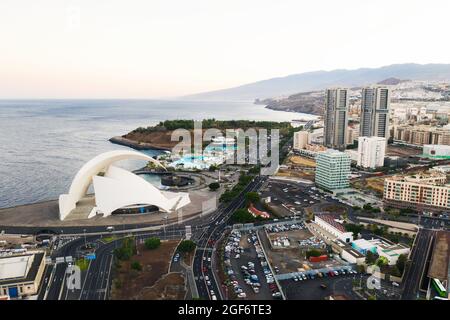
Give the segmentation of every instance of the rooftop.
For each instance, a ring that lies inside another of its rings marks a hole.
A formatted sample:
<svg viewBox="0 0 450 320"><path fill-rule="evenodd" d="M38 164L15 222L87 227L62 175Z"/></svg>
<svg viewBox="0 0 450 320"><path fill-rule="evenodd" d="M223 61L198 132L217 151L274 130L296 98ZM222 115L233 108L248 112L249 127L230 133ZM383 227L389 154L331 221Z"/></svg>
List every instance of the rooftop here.
<svg viewBox="0 0 450 320"><path fill-rule="evenodd" d="M1 285L13 284L19 282L30 282L34 281L39 270L41 263L44 258L45 254L44 252L38 252L31 254L29 253L24 255L20 255L8 257L4 257L0 258L0 260L6 259L3 262L5 266L12 262L16 264L17 258L28 257L27 262L27 268L24 274L23 269L23 262L19 258L19 263L15 265L22 267L21 271L11 271L11 265L5 268L5 274L3 274L3 271L0 266L0 286ZM0 262L1 266L2 262Z"/></svg>
<svg viewBox="0 0 450 320"><path fill-rule="evenodd" d="M338 230L342 232L346 232L345 228L344 227L341 223L337 222L335 216L331 215L323 214L316 214L316 217L318 217L324 221L328 224L332 226Z"/></svg>
<svg viewBox="0 0 450 320"><path fill-rule="evenodd" d="M0 280L7 280L17 278L21 278L25 277L32 263L34 255L23 255L19 256L1 257L0 260Z"/></svg>

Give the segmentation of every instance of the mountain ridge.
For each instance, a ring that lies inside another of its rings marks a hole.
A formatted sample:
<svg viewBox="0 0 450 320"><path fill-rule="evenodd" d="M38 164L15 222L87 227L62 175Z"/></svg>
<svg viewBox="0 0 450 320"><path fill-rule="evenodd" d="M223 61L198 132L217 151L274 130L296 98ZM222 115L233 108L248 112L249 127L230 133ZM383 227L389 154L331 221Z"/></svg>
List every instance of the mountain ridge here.
<svg viewBox="0 0 450 320"><path fill-rule="evenodd" d="M450 80L450 64L426 64L407 63L403 64L394 64L377 68L341 69L337 69L329 71L321 70L289 75L282 77L276 77L229 88L194 94L182 97L183 99L202 100L248 100L263 99L281 96L285 96L301 92L320 90L324 89L328 87L339 86L353 87L374 84L389 78L393 78L415 80Z"/></svg>

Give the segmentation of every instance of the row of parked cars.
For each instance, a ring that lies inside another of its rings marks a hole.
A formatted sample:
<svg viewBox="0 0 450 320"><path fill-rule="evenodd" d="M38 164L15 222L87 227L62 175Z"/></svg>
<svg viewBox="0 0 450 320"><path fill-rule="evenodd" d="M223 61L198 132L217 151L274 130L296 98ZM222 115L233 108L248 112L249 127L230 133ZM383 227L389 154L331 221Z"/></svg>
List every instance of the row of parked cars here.
<svg viewBox="0 0 450 320"><path fill-rule="evenodd" d="M300 273L292 278L296 282L310 279L313 280L316 278L320 278L333 277L341 275L348 275L357 274L357 271L356 271L352 269L343 269L345 268L341 269L331 270L326 272L306 273Z"/></svg>
<svg viewBox="0 0 450 320"><path fill-rule="evenodd" d="M266 229L268 233L275 233L288 231L295 230L300 230L305 229L305 226L302 221L301 223L287 224L279 224L269 225L265 226Z"/></svg>
<svg viewBox="0 0 450 320"><path fill-rule="evenodd" d="M281 299L282 297L281 293L275 281L274 276L271 271L268 262L267 262L262 248L256 235L253 231L250 231L250 235L248 241L254 245L259 261L263 270L264 275L269 288L272 294L272 297L276 299Z"/></svg>
<svg viewBox="0 0 450 320"><path fill-rule="evenodd" d="M224 252L224 256L225 272L228 276L230 280L230 283L233 287L234 291L239 298L246 298L246 294L241 286L240 286L235 273L232 267L231 262L231 258L239 259L241 254L244 252L244 248L240 246L241 233L237 230L233 230L230 234L226 243Z"/></svg>

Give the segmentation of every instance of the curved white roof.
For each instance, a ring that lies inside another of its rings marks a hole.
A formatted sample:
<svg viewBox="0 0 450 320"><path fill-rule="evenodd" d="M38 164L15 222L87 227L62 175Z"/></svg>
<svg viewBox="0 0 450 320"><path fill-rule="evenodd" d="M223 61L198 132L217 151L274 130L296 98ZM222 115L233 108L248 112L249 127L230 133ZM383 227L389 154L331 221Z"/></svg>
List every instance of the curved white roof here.
<svg viewBox="0 0 450 320"><path fill-rule="evenodd" d="M168 211L172 210L174 203L186 203L186 199L182 201L177 197L170 199L166 198L158 189L140 177L126 170L111 166L115 162L127 159L138 159L150 161L164 168L160 162L149 156L139 152L127 150L117 150L103 153L89 161L80 169L73 180L68 194L60 195L59 199L60 219L62 220L76 207L76 203L84 197L91 183L93 183L96 198L97 208L106 216L116 209L129 205L142 204L156 205L163 210ZM103 176L97 175L101 172L106 172ZM187 194L180 194L180 197L186 197Z"/></svg>
<svg viewBox="0 0 450 320"><path fill-rule="evenodd" d="M93 179L97 209L106 216L111 214L114 210L132 205L154 205L167 212L173 211L176 202L171 199L170 201L154 186L141 177L121 168L110 166L104 176L95 176ZM174 199L176 200L188 194L183 193Z"/></svg>

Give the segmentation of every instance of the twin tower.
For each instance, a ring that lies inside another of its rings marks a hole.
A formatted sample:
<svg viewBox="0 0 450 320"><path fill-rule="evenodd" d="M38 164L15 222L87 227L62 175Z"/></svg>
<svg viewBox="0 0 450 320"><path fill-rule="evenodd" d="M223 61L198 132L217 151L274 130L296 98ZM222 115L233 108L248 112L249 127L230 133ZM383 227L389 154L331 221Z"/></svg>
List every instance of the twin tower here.
<svg viewBox="0 0 450 320"><path fill-rule="evenodd" d="M382 87L368 87L362 89L362 94L359 135L369 137L375 136L389 139L389 120L390 98L390 92L388 88ZM324 122L324 145L330 148L341 150L345 150L347 143L348 117L349 109L349 95L347 89L337 88L335 89L327 89L325 99Z"/></svg>

